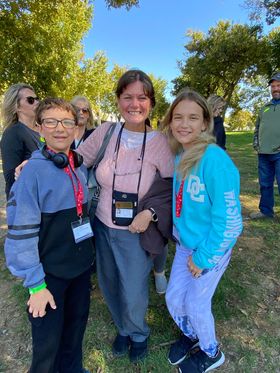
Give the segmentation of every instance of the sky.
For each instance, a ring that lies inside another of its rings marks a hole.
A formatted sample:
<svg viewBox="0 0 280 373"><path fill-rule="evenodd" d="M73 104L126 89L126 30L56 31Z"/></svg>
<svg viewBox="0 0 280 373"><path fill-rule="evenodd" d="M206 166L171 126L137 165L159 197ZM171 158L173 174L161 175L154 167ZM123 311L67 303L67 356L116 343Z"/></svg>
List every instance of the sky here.
<svg viewBox="0 0 280 373"><path fill-rule="evenodd" d="M140 6L132 8L128 11L124 8L108 10L104 0L95 0L92 27L84 39L84 49L87 58L92 58L97 51L103 51L109 60L109 71L116 64L130 68L136 67L157 77L167 80L169 92L172 88L171 80L181 74L177 65L177 60L185 60L185 51L184 46L187 42L186 31L190 29L207 33L208 29L216 25L219 20L230 20L236 23L249 23L248 11L242 7L243 0L139 0ZM265 27L265 33L273 28L280 25L279 20L271 27Z"/></svg>

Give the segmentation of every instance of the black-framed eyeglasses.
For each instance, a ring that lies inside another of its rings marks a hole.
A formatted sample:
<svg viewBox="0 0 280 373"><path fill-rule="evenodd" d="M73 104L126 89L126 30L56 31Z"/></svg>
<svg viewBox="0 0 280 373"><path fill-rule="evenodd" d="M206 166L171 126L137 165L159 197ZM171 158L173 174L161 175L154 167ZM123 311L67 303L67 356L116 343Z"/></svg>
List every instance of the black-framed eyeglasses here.
<svg viewBox="0 0 280 373"><path fill-rule="evenodd" d="M30 96L29 96L25 97L25 98L28 103L28 104L33 105L36 100L38 102L39 101L39 97L35 96L37 97Z"/></svg>
<svg viewBox="0 0 280 373"><path fill-rule="evenodd" d="M76 124L75 120L70 119L66 119L58 120L54 118L45 118L41 120L41 123L47 128L53 129L57 127L59 122L60 123L61 123L64 128L67 129L73 129L76 125Z"/></svg>

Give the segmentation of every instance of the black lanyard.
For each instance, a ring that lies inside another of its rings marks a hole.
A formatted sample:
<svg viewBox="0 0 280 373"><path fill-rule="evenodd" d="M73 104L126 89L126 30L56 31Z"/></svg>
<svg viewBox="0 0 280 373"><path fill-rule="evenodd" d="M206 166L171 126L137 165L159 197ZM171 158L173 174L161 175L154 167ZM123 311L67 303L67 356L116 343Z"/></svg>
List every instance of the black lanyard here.
<svg viewBox="0 0 280 373"><path fill-rule="evenodd" d="M118 155L121 141L121 137L122 133L125 123L124 122L119 132L116 144L114 153L116 154L115 156L116 158L115 163L115 167L113 177L113 181L112 190L114 190L115 183L115 179L117 166ZM141 180L142 170L144 156L146 143L147 129L145 123L145 128L144 133L142 147L139 160L141 159L141 167L140 169L138 182L137 189L137 193L138 195Z"/></svg>

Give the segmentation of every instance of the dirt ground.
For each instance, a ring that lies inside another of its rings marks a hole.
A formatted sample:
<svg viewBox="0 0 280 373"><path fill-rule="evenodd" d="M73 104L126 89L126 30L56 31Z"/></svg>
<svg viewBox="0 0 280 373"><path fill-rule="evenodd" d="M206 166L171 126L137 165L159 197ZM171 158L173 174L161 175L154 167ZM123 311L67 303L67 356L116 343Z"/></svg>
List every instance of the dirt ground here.
<svg viewBox="0 0 280 373"><path fill-rule="evenodd" d="M0 261L0 372L19 373L23 373L27 371L31 348L31 341L29 335L29 331L22 330L22 314L23 310L18 307L15 297L12 293L12 289L14 284L14 278L11 282L12 277L3 272L5 265L3 258L1 254ZM6 201L4 187L4 181L2 172L2 168L0 171L0 238L1 248L3 247L2 243L6 233L6 222L5 205Z"/></svg>

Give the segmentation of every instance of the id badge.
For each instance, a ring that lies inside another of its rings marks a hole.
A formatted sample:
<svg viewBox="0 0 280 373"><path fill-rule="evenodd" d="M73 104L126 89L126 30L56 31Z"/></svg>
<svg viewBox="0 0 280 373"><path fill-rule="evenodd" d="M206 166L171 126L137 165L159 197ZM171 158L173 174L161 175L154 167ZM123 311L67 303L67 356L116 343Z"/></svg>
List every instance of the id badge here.
<svg viewBox="0 0 280 373"><path fill-rule="evenodd" d="M79 220L75 221L71 223L72 230L75 242L76 243L78 243L84 240L93 236L93 232L91 227L89 218L87 216L86 218L82 218Z"/></svg>
<svg viewBox="0 0 280 373"><path fill-rule="evenodd" d="M133 216L133 204L130 202L116 202L116 217L119 218L132 218Z"/></svg>

